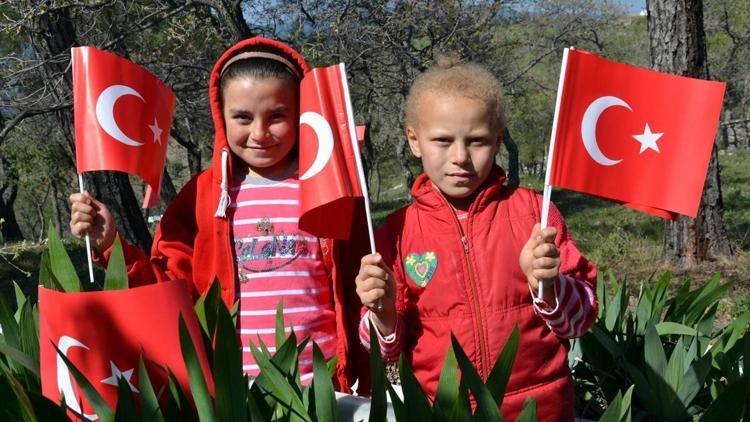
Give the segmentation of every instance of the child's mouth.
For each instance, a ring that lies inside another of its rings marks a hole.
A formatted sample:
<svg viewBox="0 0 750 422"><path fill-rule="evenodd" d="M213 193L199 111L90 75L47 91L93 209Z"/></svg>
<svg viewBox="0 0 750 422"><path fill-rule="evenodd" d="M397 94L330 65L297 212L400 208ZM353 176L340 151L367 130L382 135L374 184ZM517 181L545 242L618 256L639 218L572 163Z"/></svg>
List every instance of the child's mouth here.
<svg viewBox="0 0 750 422"><path fill-rule="evenodd" d="M473 178L473 174L471 173L466 173L462 172L460 173L450 173L449 172L448 177L452 179L457 183L464 183L468 182Z"/></svg>

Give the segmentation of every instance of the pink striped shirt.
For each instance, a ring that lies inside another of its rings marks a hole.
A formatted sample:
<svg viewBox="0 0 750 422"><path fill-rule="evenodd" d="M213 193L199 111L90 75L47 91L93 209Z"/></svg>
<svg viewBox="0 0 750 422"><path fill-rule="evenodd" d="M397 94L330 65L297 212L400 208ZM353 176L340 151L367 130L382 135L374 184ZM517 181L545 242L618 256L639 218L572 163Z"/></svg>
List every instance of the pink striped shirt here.
<svg viewBox="0 0 750 422"><path fill-rule="evenodd" d="M243 369L247 375L255 376L260 372L249 348L250 341L258 346L261 339L273 353L276 349L275 338L275 316L278 303L283 300L285 329L287 336L293 328L299 342L308 336L318 344L327 359L335 355L336 340L335 314L329 277L322 258L319 238L299 230L298 171L278 180L265 179L257 176L248 176L241 180L236 180L230 192L231 203L229 209L238 274L239 315L236 328L242 344ZM301 381L308 383L312 376L312 341L299 357Z"/></svg>

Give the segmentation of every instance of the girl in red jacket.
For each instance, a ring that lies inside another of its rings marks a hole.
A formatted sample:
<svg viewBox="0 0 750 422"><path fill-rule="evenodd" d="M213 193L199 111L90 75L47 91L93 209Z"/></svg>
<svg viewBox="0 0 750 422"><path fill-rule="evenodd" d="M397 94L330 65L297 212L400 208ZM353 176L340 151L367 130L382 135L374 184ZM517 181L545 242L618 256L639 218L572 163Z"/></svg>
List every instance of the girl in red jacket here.
<svg viewBox="0 0 750 422"><path fill-rule="evenodd" d="M350 241L345 247L301 231L296 224L299 216L297 155L300 79L309 69L305 59L293 49L277 41L256 37L239 42L224 53L214 66L209 83L209 96L215 132L212 166L193 178L181 191L167 209L156 232L150 256L130 244L123 244L131 285L179 279L188 281L195 295L204 293L216 278L220 282L222 299L229 309L239 300L238 334L242 344L243 368L247 374L256 375L259 371L250 351L248 342L274 344L275 310L279 300L283 299L287 332L293 328L299 339L308 336L318 343L327 359L338 355L337 381L341 390L348 391L358 374L354 372L358 367L367 376L367 353L355 340L360 307L352 281L356 274L358 258L367 251L367 242ZM107 261L116 232L114 220L107 207L86 193L71 195L71 232L79 238L89 233L100 262ZM312 376L312 350L310 342L300 357L301 379L306 383Z"/></svg>
<svg viewBox="0 0 750 422"><path fill-rule="evenodd" d="M483 379L487 378L503 344L516 324L520 330L519 350L501 410L507 419L515 420L527 395L537 400L540 420L557 421L574 419L574 384L567 363L568 339L583 335L596 318L595 267L579 253L557 209L551 206L548 228L539 229L541 197L528 189L504 186L505 174L495 163L505 126L499 83L489 71L475 64L444 63L418 77L410 91L406 107L406 134L412 153L421 160L425 171L412 186L413 204L394 212L376 235L379 254L363 256L357 281L357 291L364 306L359 338L369 348L369 323L374 323L385 360L394 360L403 350L424 390L433 398L452 332L457 338ZM543 281L542 297L536 297L539 281Z"/></svg>

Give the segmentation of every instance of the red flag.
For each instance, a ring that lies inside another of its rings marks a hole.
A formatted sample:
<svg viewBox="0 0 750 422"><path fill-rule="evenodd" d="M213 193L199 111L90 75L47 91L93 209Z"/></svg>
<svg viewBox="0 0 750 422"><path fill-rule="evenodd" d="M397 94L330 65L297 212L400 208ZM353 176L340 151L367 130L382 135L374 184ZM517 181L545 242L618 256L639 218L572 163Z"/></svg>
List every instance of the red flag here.
<svg viewBox="0 0 750 422"><path fill-rule="evenodd" d="M145 69L116 55L90 47L72 48L75 136L78 173L94 170L117 170L137 175L143 179L153 192L144 199L144 207L155 205L158 196L165 160L175 98L174 94L169 87Z"/></svg>
<svg viewBox="0 0 750 422"><path fill-rule="evenodd" d="M558 115L558 128L554 144L550 184L614 200L664 218L674 218L674 213L696 216L724 95L726 84L665 74L607 60L585 51L569 50Z"/></svg>
<svg viewBox="0 0 750 422"><path fill-rule="evenodd" d="M316 68L306 74L301 83L300 104L300 201L301 214L298 225L301 229L320 237L346 239L350 236L352 217L359 198L363 196L359 178L361 166L358 146L345 72L343 64L322 68Z"/></svg>
<svg viewBox="0 0 750 422"><path fill-rule="evenodd" d="M168 394L168 375L156 365L171 369L185 391L189 391L187 372L180 348L178 318L182 315L195 345L205 374L210 374L201 340L200 330L185 281L172 281L124 290L72 293L63 293L39 287L40 363L43 395L58 403L64 397L67 405L79 413L90 415L94 413L52 344L57 346L87 378L114 410L117 400L117 377L124 377L136 395L138 391L138 368L139 356L143 358L156 393Z"/></svg>

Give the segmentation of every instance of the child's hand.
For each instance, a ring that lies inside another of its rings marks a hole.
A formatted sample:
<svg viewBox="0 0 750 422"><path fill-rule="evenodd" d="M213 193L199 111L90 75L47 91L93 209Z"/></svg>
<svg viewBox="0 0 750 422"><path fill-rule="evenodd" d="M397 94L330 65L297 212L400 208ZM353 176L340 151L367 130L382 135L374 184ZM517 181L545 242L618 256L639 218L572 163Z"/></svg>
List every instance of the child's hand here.
<svg viewBox="0 0 750 422"><path fill-rule="evenodd" d="M360 271L356 278L356 291L363 305L369 308L373 314L373 319L382 335L390 335L395 329L396 312L395 309L395 293L396 289L393 276L389 269L385 266L381 255L376 253L364 256L361 261Z"/></svg>
<svg viewBox="0 0 750 422"><path fill-rule="evenodd" d="M553 227L548 227L543 230L540 229L540 225L538 222L534 227L530 237L521 252L519 259L519 263L522 270L526 276L529 284L533 291L537 290L539 281L543 281L545 286L544 299L549 303L555 303L547 299L553 300L553 289L549 288L559 275L560 262L559 251L554 242L555 237L557 233L557 229Z"/></svg>
<svg viewBox="0 0 750 422"><path fill-rule="evenodd" d="M82 239L88 233L93 247L102 252L108 249L114 242L116 232L114 217L106 206L92 197L88 192L83 193L75 193L69 196L69 200L71 204L71 217L70 226L71 232L76 238Z"/></svg>

